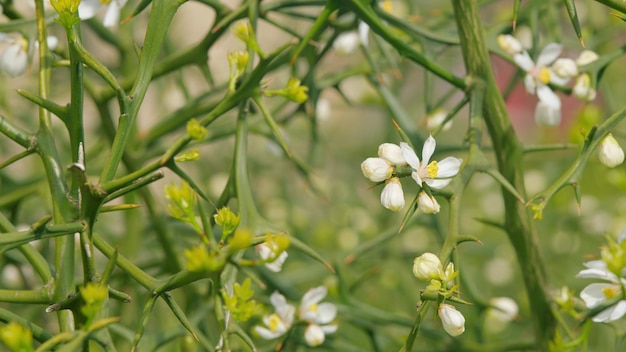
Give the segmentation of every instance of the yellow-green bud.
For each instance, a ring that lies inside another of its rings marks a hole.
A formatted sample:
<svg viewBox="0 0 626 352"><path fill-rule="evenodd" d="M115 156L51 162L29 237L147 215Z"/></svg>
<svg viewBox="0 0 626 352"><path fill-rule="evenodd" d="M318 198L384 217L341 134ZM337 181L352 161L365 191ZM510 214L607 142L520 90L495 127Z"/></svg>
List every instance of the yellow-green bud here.
<svg viewBox="0 0 626 352"><path fill-rule="evenodd" d="M216 271L220 269L225 265L226 261L224 254L218 251L211 251L210 253L204 245L200 244L190 249L185 249L183 253L187 261L186 266L187 270L191 272L197 272Z"/></svg>
<svg viewBox="0 0 626 352"><path fill-rule="evenodd" d="M252 241L253 237L251 231L248 229L237 229L234 234L230 239L228 243L230 251L233 252L244 249L248 248L252 245Z"/></svg>
<svg viewBox="0 0 626 352"><path fill-rule="evenodd" d="M285 98L289 99L298 103L303 103L307 101L308 97L307 93L309 88L305 86L301 86L301 81L297 78L291 78L288 82L286 89L286 93Z"/></svg>
<svg viewBox="0 0 626 352"><path fill-rule="evenodd" d="M80 293L84 303L81 309L82 314L87 318L87 327L91 321L95 318L96 314L101 310L108 297L108 291L107 287L98 283L89 283L84 286L79 288Z"/></svg>
<svg viewBox="0 0 626 352"><path fill-rule="evenodd" d="M188 121L187 126L187 131L191 138L198 141L202 141L206 136L207 135L207 131L205 127L200 124L196 119L192 119Z"/></svg>
<svg viewBox="0 0 626 352"><path fill-rule="evenodd" d="M80 3L80 0L50 0L52 7L56 10L60 17L56 20L63 26L69 28L75 24L81 22L78 13L78 7Z"/></svg>
<svg viewBox="0 0 626 352"><path fill-rule="evenodd" d="M255 292L251 288L251 282L250 278L246 278L242 285L236 282L233 286L234 295L230 296L224 291L221 292L225 303L226 309L230 311L234 319L240 322L244 322L250 319L250 318L259 308L258 304L253 300L251 300Z"/></svg>
<svg viewBox="0 0 626 352"><path fill-rule="evenodd" d="M13 321L8 324L0 328L0 341L13 352L30 352L34 351L33 342L32 331L29 329L16 322Z"/></svg>
<svg viewBox="0 0 626 352"><path fill-rule="evenodd" d="M183 221L187 221L194 216L195 194L187 182L182 181L180 188L173 184L165 185L165 198L169 201L168 210L173 217Z"/></svg>
<svg viewBox="0 0 626 352"><path fill-rule="evenodd" d="M200 150L198 149L193 149L186 152L175 157L175 161L178 162L182 162L198 160L200 156Z"/></svg>
<svg viewBox="0 0 626 352"><path fill-rule="evenodd" d="M237 51L235 52L230 52L228 55L230 66L235 68L237 73L237 76L241 74L243 72L247 65L249 60L249 53L246 51Z"/></svg>
<svg viewBox="0 0 626 352"><path fill-rule="evenodd" d="M235 230L239 224L240 220L240 215L232 212L229 208L225 207L217 210L217 214L214 215L215 223L222 227L222 240L223 240L235 231Z"/></svg>

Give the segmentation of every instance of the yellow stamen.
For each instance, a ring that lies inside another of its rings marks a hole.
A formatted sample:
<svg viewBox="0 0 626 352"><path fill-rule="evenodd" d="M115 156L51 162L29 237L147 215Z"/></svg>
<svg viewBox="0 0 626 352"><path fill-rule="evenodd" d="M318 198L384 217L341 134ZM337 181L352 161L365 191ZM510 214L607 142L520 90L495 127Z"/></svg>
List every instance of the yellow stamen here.
<svg viewBox="0 0 626 352"><path fill-rule="evenodd" d="M100 1L103 5L107 5L112 1L110 0L100 0Z"/></svg>
<svg viewBox="0 0 626 352"><path fill-rule="evenodd" d="M615 297L619 295L620 293L620 289L615 287L607 286L601 290L607 299L610 299Z"/></svg>
<svg viewBox="0 0 626 352"><path fill-rule="evenodd" d="M544 66L545 67L541 67L537 76L537 77L542 83L547 84L550 82L550 73L549 69Z"/></svg>
<svg viewBox="0 0 626 352"><path fill-rule="evenodd" d="M276 314L272 314L269 319L269 329L274 332L277 331L278 327L281 322L281 318Z"/></svg>
<svg viewBox="0 0 626 352"><path fill-rule="evenodd" d="M309 310L313 312L316 312L318 309L318 305L316 304L312 304L311 306L310 304Z"/></svg>
<svg viewBox="0 0 626 352"><path fill-rule="evenodd" d="M426 169L428 178L436 178L439 168L436 161L432 161L431 163L427 165Z"/></svg>

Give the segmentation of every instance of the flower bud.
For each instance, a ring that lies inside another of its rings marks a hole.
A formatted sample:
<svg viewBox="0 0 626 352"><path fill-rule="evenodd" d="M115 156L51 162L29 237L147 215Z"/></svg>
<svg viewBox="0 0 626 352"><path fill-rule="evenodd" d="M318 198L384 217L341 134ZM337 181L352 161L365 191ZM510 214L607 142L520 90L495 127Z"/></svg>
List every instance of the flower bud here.
<svg viewBox="0 0 626 352"><path fill-rule="evenodd" d="M17 322L12 321L5 325L0 328L0 340L8 348L13 351L34 351L33 345L33 341L32 332L29 328L25 327Z"/></svg>
<svg viewBox="0 0 626 352"><path fill-rule="evenodd" d="M236 214L226 207L217 210L217 213L214 215L215 223L222 227L222 240L223 240L235 231L235 230L239 224L240 220L240 214Z"/></svg>
<svg viewBox="0 0 626 352"><path fill-rule="evenodd" d="M512 55L518 54L523 51L523 47L520 41L511 35L506 34L506 35L502 34L497 37L498 44L507 54Z"/></svg>
<svg viewBox="0 0 626 352"><path fill-rule="evenodd" d="M358 33L354 31L346 32L341 34L337 37L333 43L333 48L335 52L341 55L348 55L354 52L358 48L360 41Z"/></svg>
<svg viewBox="0 0 626 352"><path fill-rule="evenodd" d="M192 119L188 121L187 126L187 132L190 136L193 139L197 141L201 141L206 137L207 133L207 131L205 127L200 124L197 120L192 118Z"/></svg>
<svg viewBox="0 0 626 352"><path fill-rule="evenodd" d="M438 130L440 127L442 131L448 131L452 126L452 122L451 120L447 122L442 126L441 126L447 117L447 113L443 109L439 108L429 113L426 117L426 125L428 130L432 132Z"/></svg>
<svg viewBox="0 0 626 352"><path fill-rule="evenodd" d="M567 58L559 58L553 63L552 68L556 75L562 78L572 78L578 75L578 68L576 63L574 60Z"/></svg>
<svg viewBox="0 0 626 352"><path fill-rule="evenodd" d="M405 165L407 164L402 154L401 148L398 145L390 143L384 143L379 146L378 151L378 156L392 164L397 165Z"/></svg>
<svg viewBox="0 0 626 352"><path fill-rule="evenodd" d="M493 333L497 333L503 331L510 321L514 320L517 317L519 310L517 303L512 299L508 297L496 297L489 300L490 307L487 311L485 324L489 331Z"/></svg>
<svg viewBox="0 0 626 352"><path fill-rule="evenodd" d="M425 191L421 191L418 197L418 209L426 214L437 214L440 210L440 205L433 196L428 195Z"/></svg>
<svg viewBox="0 0 626 352"><path fill-rule="evenodd" d="M439 258L435 254L431 253L425 253L415 259L413 267L413 272L416 278L420 280L428 282L434 279L439 279L439 272L442 268L442 264Z"/></svg>
<svg viewBox="0 0 626 352"><path fill-rule="evenodd" d="M465 319L461 312L458 311L454 306L447 304L440 304L438 308L439 316L441 320L444 330L451 336L457 336L461 334L465 331Z"/></svg>
<svg viewBox="0 0 626 352"><path fill-rule="evenodd" d="M579 56L576 60L576 64L579 66L583 66L591 63L597 60L599 57L596 53L590 50L584 50Z"/></svg>
<svg viewBox="0 0 626 352"><path fill-rule="evenodd" d="M393 173L394 169L388 162L381 158L367 158L361 165L361 169L364 176L373 182L380 182L390 178Z"/></svg>
<svg viewBox="0 0 626 352"><path fill-rule="evenodd" d="M621 164L624 160L624 152L615 138L610 133L601 141L598 151L598 155L601 163L606 166L610 168L616 167Z"/></svg>
<svg viewBox="0 0 626 352"><path fill-rule="evenodd" d="M23 37L15 39L4 39L11 43L4 51L0 57L0 70L11 77L15 77L23 75L26 71L28 66L28 40Z"/></svg>
<svg viewBox="0 0 626 352"><path fill-rule="evenodd" d="M388 181L381 194L381 204L386 208L392 211L399 211L404 207L405 203L402 187L399 178L393 177Z"/></svg>
<svg viewBox="0 0 626 352"><path fill-rule="evenodd" d="M306 329L304 335L307 345L313 347L321 345L325 339L325 333L319 325L315 324L309 324Z"/></svg>
<svg viewBox="0 0 626 352"><path fill-rule="evenodd" d="M595 99L596 95L596 91L591 85L591 78L589 74L583 72L577 79L573 87L572 94L577 98L584 101L591 101Z"/></svg>

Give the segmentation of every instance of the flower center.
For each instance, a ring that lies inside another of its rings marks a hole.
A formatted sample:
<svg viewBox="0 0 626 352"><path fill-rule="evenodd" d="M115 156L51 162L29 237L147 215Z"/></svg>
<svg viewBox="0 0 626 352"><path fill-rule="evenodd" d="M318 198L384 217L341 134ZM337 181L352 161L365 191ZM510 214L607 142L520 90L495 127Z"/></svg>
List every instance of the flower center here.
<svg viewBox="0 0 626 352"><path fill-rule="evenodd" d="M536 76L538 80L545 84L548 84L550 81L550 73L549 69L544 66L539 69L539 71Z"/></svg>
<svg viewBox="0 0 626 352"><path fill-rule="evenodd" d="M269 327L271 331L275 332L279 329L278 328L282 321L280 317L275 313L271 315L269 319Z"/></svg>
<svg viewBox="0 0 626 352"><path fill-rule="evenodd" d="M112 1L110 0L100 0L100 1L103 5L107 5Z"/></svg>
<svg viewBox="0 0 626 352"><path fill-rule="evenodd" d="M429 164L428 164L426 168L427 172L427 177L433 179L437 176L439 168L436 161L433 161Z"/></svg>
<svg viewBox="0 0 626 352"><path fill-rule="evenodd" d="M607 286L601 290L602 292L608 300L609 299L614 298L620 294L620 290L613 287Z"/></svg>
<svg viewBox="0 0 626 352"><path fill-rule="evenodd" d="M317 312L318 309L318 305L317 304L313 304L309 306L309 311L313 312Z"/></svg>

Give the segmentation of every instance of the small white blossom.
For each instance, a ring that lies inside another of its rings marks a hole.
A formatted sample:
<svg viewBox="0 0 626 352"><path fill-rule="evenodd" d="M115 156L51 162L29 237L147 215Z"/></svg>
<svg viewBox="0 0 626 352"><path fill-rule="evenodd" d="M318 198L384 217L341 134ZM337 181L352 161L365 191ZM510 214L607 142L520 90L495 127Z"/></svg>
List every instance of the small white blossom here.
<svg viewBox="0 0 626 352"><path fill-rule="evenodd" d="M27 39L23 36L15 37L10 37L4 33L0 33L0 42L8 43L8 45L0 56L0 70L11 77L15 77L23 75L26 71L28 66L28 58L29 44Z"/></svg>
<svg viewBox="0 0 626 352"><path fill-rule="evenodd" d="M255 326L254 330L264 339L273 339L281 336L289 330L293 322L295 307L287 303L285 297L278 292L274 292L270 297L270 301L275 309L275 313L263 316L263 321L266 327L259 326Z"/></svg>
<svg viewBox="0 0 626 352"><path fill-rule="evenodd" d="M397 165L405 165L407 164L402 154L402 150L398 145L390 143L384 143L379 146L378 151L378 156L392 164Z"/></svg>
<svg viewBox="0 0 626 352"><path fill-rule="evenodd" d="M591 82L591 76L587 73L582 73L577 79L573 87L572 92L575 97L581 100L588 102L594 100L596 96L596 90L592 87Z"/></svg>
<svg viewBox="0 0 626 352"><path fill-rule="evenodd" d="M255 247L258 253L262 260L267 260L272 258L276 258L272 261L264 264L268 270L275 272L279 272L282 270L282 266L286 260L288 256L288 252L283 250L280 254L276 253L278 249L276 244L272 242L267 242L260 244Z"/></svg>
<svg viewBox="0 0 626 352"><path fill-rule="evenodd" d="M529 54L525 51L514 56L514 60L520 68L527 72L524 81L526 90L531 94L536 94L539 99L539 101L543 103L541 107L537 106L535 118L539 122L547 121L549 125L559 124L560 120L561 101L548 85L550 83L565 85L570 79L560 77L552 71L549 65L555 61L559 55L562 49L561 45L554 43L550 43L541 52L538 57L536 63L530 58ZM537 113L542 114L542 116L537 116Z"/></svg>
<svg viewBox="0 0 626 352"><path fill-rule="evenodd" d="M566 79L570 79L578 75L578 68L576 63L573 59L567 58L558 58L552 65L552 69L556 75L562 78Z"/></svg>
<svg viewBox="0 0 626 352"><path fill-rule="evenodd" d="M358 26L358 33L360 41L360 43L364 46L368 46L368 37L370 29L368 25L364 22L360 22Z"/></svg>
<svg viewBox="0 0 626 352"><path fill-rule="evenodd" d="M606 166L610 168L616 167L621 164L624 160L624 152L615 138L610 133L602 140L598 149L598 155L601 163Z"/></svg>
<svg viewBox="0 0 626 352"><path fill-rule="evenodd" d="M107 9L103 21L103 25L109 27L117 25L119 23L121 10L128 0L81 0L78 9L79 13L79 17L83 20L89 19L95 16L104 5Z"/></svg>
<svg viewBox="0 0 626 352"><path fill-rule="evenodd" d="M623 295L622 291L626 282L623 278L619 278L613 273L609 271L604 261L599 260L589 262L582 264L588 268L581 271L577 274L577 278L589 278L606 280L611 283L593 283L587 286L581 291L580 296L586 304L587 308L592 309L604 303L609 299L615 298ZM614 305L602 311L593 317L591 321L598 322L610 322L622 318L626 312L626 300L620 300Z"/></svg>
<svg viewBox="0 0 626 352"><path fill-rule="evenodd" d="M584 50L579 56L576 60L576 64L579 66L583 66L591 63L597 60L599 57L596 53L590 50Z"/></svg>
<svg viewBox="0 0 626 352"><path fill-rule="evenodd" d="M405 203L402 187L399 178L393 177L387 181L387 183L383 189L381 193L381 204L386 208L392 211L399 211L404 207Z"/></svg>
<svg viewBox="0 0 626 352"><path fill-rule="evenodd" d="M451 178L457 174L463 161L462 159L454 157L448 157L438 162L437 161L429 162L432 156L436 147L436 140L430 135L425 142L422 151L422 160L420 161L415 152L407 143L402 142L400 145L404 159L412 167L413 171L411 176L417 183L421 187L424 181L430 188L440 189L451 183Z"/></svg>
<svg viewBox="0 0 626 352"><path fill-rule="evenodd" d="M325 286L320 286L307 291L302 298L299 313L300 318L308 323L307 329L305 331L305 340L309 346L317 346L324 342L326 334L334 333L337 329L337 325L330 324L335 318L337 313L337 309L335 305L327 302L319 303L327 294L327 290Z"/></svg>
<svg viewBox="0 0 626 352"><path fill-rule="evenodd" d="M436 199L432 196L428 195L425 191L421 191L418 196L418 209L422 212L426 214L435 214L440 212L440 206Z"/></svg>
<svg viewBox="0 0 626 352"><path fill-rule="evenodd" d="M332 45L335 52L341 55L347 55L351 54L357 50L360 43L360 39L359 34L355 31L345 32L340 34L334 41Z"/></svg>
<svg viewBox="0 0 626 352"><path fill-rule="evenodd" d="M447 116L447 112L442 109L436 109L426 116L426 125L428 130L432 132L440 128L443 132L449 130L452 126L452 120L447 122L441 127L442 124Z"/></svg>
<svg viewBox="0 0 626 352"><path fill-rule="evenodd" d="M420 280L424 281L429 282L434 279L438 279L443 268L440 259L435 254L427 252L421 255L414 260L413 269L414 276Z"/></svg>
<svg viewBox="0 0 626 352"><path fill-rule="evenodd" d="M465 330L465 319L461 312L458 311L454 306L447 304L441 303L438 308L439 316L442 322L443 327L446 332L453 337L461 335Z"/></svg>
<svg viewBox="0 0 626 352"><path fill-rule="evenodd" d="M390 178L394 170L392 165L387 161L381 158L368 158L361 163L361 169L364 176L373 182L380 182Z"/></svg>
<svg viewBox="0 0 626 352"><path fill-rule="evenodd" d="M515 55L521 53L524 49L521 42L516 38L511 35L507 34L498 35L497 40L498 44L507 54L511 55Z"/></svg>

